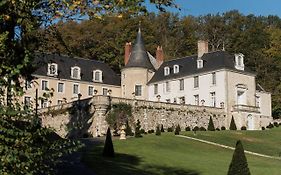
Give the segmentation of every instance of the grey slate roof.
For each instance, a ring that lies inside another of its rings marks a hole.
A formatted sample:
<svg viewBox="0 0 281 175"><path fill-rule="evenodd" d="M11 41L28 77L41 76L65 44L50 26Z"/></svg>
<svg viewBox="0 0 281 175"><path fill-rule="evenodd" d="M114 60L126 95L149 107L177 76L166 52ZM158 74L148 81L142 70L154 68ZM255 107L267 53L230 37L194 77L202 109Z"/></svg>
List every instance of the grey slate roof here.
<svg viewBox="0 0 281 175"><path fill-rule="evenodd" d="M197 69L197 55L181 58L168 61L164 62L160 67L155 73L151 80L148 83L148 84L172 79L181 78L181 77L193 75L205 72L214 71L219 69L223 69L223 68L237 71L238 72L244 72L254 74L254 73L250 71L246 66L244 70L245 71L239 70L238 71L235 67L235 56L225 51L217 51L215 52L205 53L202 57L203 62L204 60L204 65L202 69ZM175 65L179 65L179 73L175 74L173 72L173 66ZM170 74L166 76L164 76L164 67L169 67L170 69Z"/></svg>
<svg viewBox="0 0 281 175"><path fill-rule="evenodd" d="M57 78L66 79L71 79L71 67L77 66L80 67L81 73L81 79L80 81L93 82L93 71L96 70L101 70L102 72L102 80L103 80L102 84L106 84L120 86L120 78L108 65L104 63L99 61L86 59L75 57L71 57L62 55L54 54L45 54L39 53L41 54L37 54L34 60L34 65L37 67L35 72L32 74L36 75L47 76L48 63L54 63L58 64L58 74ZM80 80L74 79L78 81ZM96 82L94 83L98 83L100 82Z"/></svg>
<svg viewBox="0 0 281 175"><path fill-rule="evenodd" d="M141 34L141 30L139 29L136 40L131 53L127 64L126 64L125 68L132 67L140 67L149 69L154 70L154 66L151 63L148 55L145 48L143 40Z"/></svg>

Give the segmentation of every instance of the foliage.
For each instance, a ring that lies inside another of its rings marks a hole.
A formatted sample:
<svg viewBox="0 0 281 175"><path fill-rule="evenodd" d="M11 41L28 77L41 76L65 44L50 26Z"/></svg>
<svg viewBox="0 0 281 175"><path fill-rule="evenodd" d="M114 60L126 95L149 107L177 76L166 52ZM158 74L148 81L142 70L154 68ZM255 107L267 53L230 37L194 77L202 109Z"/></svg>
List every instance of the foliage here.
<svg viewBox="0 0 281 175"><path fill-rule="evenodd" d="M236 146L232 159L230 166L229 165L228 175L250 175L250 169L249 171L247 160L245 155L243 146L241 141L239 139L236 144Z"/></svg>
<svg viewBox="0 0 281 175"><path fill-rule="evenodd" d="M173 132L174 130L174 126L170 127L168 127L167 130L167 132Z"/></svg>
<svg viewBox="0 0 281 175"><path fill-rule="evenodd" d="M207 131L205 127L202 126L198 129L201 131Z"/></svg>
<svg viewBox="0 0 281 175"><path fill-rule="evenodd" d="M230 128L228 129L233 130L237 130L237 129L233 115L232 117L230 125Z"/></svg>
<svg viewBox="0 0 281 175"><path fill-rule="evenodd" d="M194 131L199 131L199 127L197 126L196 126L191 130Z"/></svg>
<svg viewBox="0 0 281 175"><path fill-rule="evenodd" d="M131 118L132 114L132 109L131 105L124 103L120 103L112 105L112 108L106 116L106 120L110 127L113 128L114 126L118 128L119 128L126 123L128 128L129 124L129 122L133 119Z"/></svg>
<svg viewBox="0 0 281 175"><path fill-rule="evenodd" d="M191 131L191 129L188 125L185 129L185 131Z"/></svg>
<svg viewBox="0 0 281 175"><path fill-rule="evenodd" d="M221 130L226 130L226 128L227 127L223 126L222 125Z"/></svg>
<svg viewBox="0 0 281 175"><path fill-rule="evenodd" d="M149 134L154 133L154 132L153 128L152 130L148 130L148 132Z"/></svg>
<svg viewBox="0 0 281 175"><path fill-rule="evenodd" d="M247 130L247 127L246 126L242 126L241 129L242 130Z"/></svg>
<svg viewBox="0 0 281 175"><path fill-rule="evenodd" d="M165 132L164 129L163 124L161 124L161 132Z"/></svg>
<svg viewBox="0 0 281 175"><path fill-rule="evenodd" d="M212 117L210 116L209 122L207 130L210 131L215 131L215 129Z"/></svg>
<svg viewBox="0 0 281 175"><path fill-rule="evenodd" d="M141 121L137 120L135 131L135 137L137 138L141 138L142 136L140 130L141 127L140 122Z"/></svg>
<svg viewBox="0 0 281 175"><path fill-rule="evenodd" d="M157 125L156 129L156 133L154 133L158 136L162 135L161 134L161 131L159 125ZM163 125L162 124L162 126L163 126Z"/></svg>
<svg viewBox="0 0 281 175"><path fill-rule="evenodd" d="M265 127L269 129L274 128L274 125L271 123L270 122L268 126Z"/></svg>
<svg viewBox="0 0 281 175"><path fill-rule="evenodd" d="M128 136L133 136L134 134L132 131L132 130L127 120L126 125L125 132L127 137Z"/></svg>
<svg viewBox="0 0 281 175"><path fill-rule="evenodd" d="M107 131L106 138L104 146L102 155L105 157L114 157L115 155L114 149L111 136L110 128L108 128Z"/></svg>
<svg viewBox="0 0 281 175"><path fill-rule="evenodd" d="M179 135L179 134L181 130L180 125L178 124L175 129L175 135Z"/></svg>

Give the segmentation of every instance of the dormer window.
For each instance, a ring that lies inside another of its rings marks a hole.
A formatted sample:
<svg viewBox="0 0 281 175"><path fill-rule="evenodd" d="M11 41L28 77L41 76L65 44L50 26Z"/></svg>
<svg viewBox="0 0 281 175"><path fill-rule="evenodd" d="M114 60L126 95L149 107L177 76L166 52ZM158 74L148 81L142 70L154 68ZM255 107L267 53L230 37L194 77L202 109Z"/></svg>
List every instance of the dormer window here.
<svg viewBox="0 0 281 175"><path fill-rule="evenodd" d="M240 53L241 54L235 54L235 68L239 70L244 70L244 55Z"/></svg>
<svg viewBox="0 0 281 175"><path fill-rule="evenodd" d="M175 75L177 73L179 73L179 65L174 65L174 71Z"/></svg>
<svg viewBox="0 0 281 175"><path fill-rule="evenodd" d="M199 69L203 68L203 60L202 59L198 59L197 62L197 68Z"/></svg>
<svg viewBox="0 0 281 175"><path fill-rule="evenodd" d="M94 71L93 72L93 81L98 82L102 82L102 71L100 70L96 70Z"/></svg>
<svg viewBox="0 0 281 175"><path fill-rule="evenodd" d="M51 76L57 76L58 74L58 65L55 63L49 63L48 66L48 73L47 74Z"/></svg>
<svg viewBox="0 0 281 175"><path fill-rule="evenodd" d="M76 67L72 67L71 70L71 78L76 79L81 79L81 72L80 67L74 66Z"/></svg>
<svg viewBox="0 0 281 175"><path fill-rule="evenodd" d="M170 68L168 67L164 67L164 75L166 76L170 74Z"/></svg>

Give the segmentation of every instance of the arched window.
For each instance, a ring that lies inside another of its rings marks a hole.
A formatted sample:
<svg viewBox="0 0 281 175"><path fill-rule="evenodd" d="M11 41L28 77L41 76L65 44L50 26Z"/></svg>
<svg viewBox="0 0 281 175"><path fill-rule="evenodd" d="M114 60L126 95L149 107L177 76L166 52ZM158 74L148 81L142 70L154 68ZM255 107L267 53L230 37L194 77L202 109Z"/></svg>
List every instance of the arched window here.
<svg viewBox="0 0 281 175"><path fill-rule="evenodd" d="M80 67L76 66L74 67L72 67L71 70L71 78L76 79L81 79L81 74Z"/></svg>
<svg viewBox="0 0 281 175"><path fill-rule="evenodd" d="M102 82L102 71L100 70L96 70L94 71L93 72L93 81L98 82Z"/></svg>
<svg viewBox="0 0 281 175"><path fill-rule="evenodd" d="M48 73L47 74L51 76L55 76L58 75L58 65L55 63L49 63L48 66Z"/></svg>
<svg viewBox="0 0 281 175"><path fill-rule="evenodd" d="M175 75L177 73L179 73L179 65L174 65L174 71Z"/></svg>
<svg viewBox="0 0 281 175"><path fill-rule="evenodd" d="M164 75L166 76L170 74L170 68L168 67L164 67Z"/></svg>

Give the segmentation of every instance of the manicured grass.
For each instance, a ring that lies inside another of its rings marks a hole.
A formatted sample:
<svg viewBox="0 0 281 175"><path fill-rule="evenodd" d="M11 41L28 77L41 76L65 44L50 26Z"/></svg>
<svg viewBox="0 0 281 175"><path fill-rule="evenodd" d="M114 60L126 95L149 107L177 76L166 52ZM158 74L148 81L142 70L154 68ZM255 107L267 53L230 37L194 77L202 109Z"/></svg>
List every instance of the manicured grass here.
<svg viewBox="0 0 281 175"><path fill-rule="evenodd" d="M200 175L226 175L232 157L233 151L226 149L178 137L175 137L173 133L164 133L160 136L155 136L154 134L146 135L142 138L132 138L125 140L113 140L116 154L115 158L104 158L101 156L103 144L97 144L84 153L83 160L98 175ZM266 174L275 175L280 175L280 169L281 161L248 155L246 155L248 160L250 170L253 175L262 175Z"/></svg>
<svg viewBox="0 0 281 175"><path fill-rule="evenodd" d="M259 153L277 157L280 156L281 152L281 125L280 127L262 131L228 131L230 130L224 131L197 131L195 136L194 132L183 132L180 134L184 135L201 139L229 146L235 147L236 142L237 140L241 140L243 144L245 150L251 151Z"/></svg>

